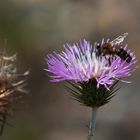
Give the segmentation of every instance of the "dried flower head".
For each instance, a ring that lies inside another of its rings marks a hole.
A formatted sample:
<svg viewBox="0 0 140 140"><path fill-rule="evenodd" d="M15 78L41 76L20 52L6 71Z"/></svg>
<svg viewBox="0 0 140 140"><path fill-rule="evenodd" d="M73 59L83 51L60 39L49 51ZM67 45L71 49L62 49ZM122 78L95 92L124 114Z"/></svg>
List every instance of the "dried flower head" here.
<svg viewBox="0 0 140 140"><path fill-rule="evenodd" d="M126 44L125 46L122 44L124 39L127 35L127 33L124 33L123 35L116 38L115 40L111 41L108 40L106 41L103 39L101 43L95 43L93 47L88 41L85 40L81 41L78 45L78 43L71 45L68 44L64 46L65 51L63 51L59 54L55 53L51 54L48 55L46 60L49 67L45 70L53 74L50 76L52 82L57 82L65 80L70 81L71 85L77 90L70 89L76 99L77 100L86 105L89 106L95 107L100 106L108 102L112 96L112 92L113 94L115 89L114 87L118 81L127 82L129 81L125 81L122 79L131 75L131 74L135 69L136 58L134 54L128 49Z"/></svg>
<svg viewBox="0 0 140 140"><path fill-rule="evenodd" d="M10 57L5 54L1 54L0 57L0 135L2 135L5 124L8 124L7 119L11 114L15 106L19 101L22 97L23 96L22 93L26 93L26 89L25 91L24 88L26 84L25 80L19 80L19 77L23 77L27 75L28 75L29 72L28 71L22 74L17 74L17 69L15 63L16 58L16 54L11 56Z"/></svg>

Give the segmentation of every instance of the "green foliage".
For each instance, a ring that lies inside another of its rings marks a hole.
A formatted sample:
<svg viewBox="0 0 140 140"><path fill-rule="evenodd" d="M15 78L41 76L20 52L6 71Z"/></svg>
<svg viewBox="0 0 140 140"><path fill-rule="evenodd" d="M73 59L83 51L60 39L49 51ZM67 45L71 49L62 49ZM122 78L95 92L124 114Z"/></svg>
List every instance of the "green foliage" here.
<svg viewBox="0 0 140 140"><path fill-rule="evenodd" d="M92 79L87 82L81 82L77 83L73 82L67 82L72 86L68 87L68 86L66 87L71 94L73 98L74 99L78 101L83 105L91 107L98 107L102 106L107 103L111 100L111 98L115 96L115 92L120 88L117 88L117 85L118 81L117 81L108 88L111 90L108 90L103 86L101 84L99 88L97 88L97 83L95 79Z"/></svg>

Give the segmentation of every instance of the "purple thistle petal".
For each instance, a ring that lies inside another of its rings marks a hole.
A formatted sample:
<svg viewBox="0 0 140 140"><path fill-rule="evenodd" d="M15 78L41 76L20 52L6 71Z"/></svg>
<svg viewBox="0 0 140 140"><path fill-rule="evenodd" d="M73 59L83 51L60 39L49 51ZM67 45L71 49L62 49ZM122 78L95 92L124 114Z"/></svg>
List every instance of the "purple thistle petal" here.
<svg viewBox="0 0 140 140"><path fill-rule="evenodd" d="M100 85L104 85L108 90L110 85L116 80L119 80L123 82L129 82L121 79L130 76L132 72L136 69L135 65L137 61L135 56L128 47L126 44L123 49L129 53L129 54L132 58L131 62L129 63L124 60L123 60L118 56L116 54L114 58L112 55L105 55L97 56L97 49L96 51L97 42L93 47L88 41L84 40L79 42L81 43L76 43L72 45L68 44L64 45L64 51L63 51L59 54L55 53L47 55L46 59L48 67L49 68L45 69L47 71L53 75L51 76L50 77L52 82L59 82L65 80L71 80L77 82L89 81L91 79L96 79L98 88ZM101 46L105 43L104 39L102 39ZM111 59L111 64L109 63L109 59ZM105 42L109 42L109 38L108 40Z"/></svg>

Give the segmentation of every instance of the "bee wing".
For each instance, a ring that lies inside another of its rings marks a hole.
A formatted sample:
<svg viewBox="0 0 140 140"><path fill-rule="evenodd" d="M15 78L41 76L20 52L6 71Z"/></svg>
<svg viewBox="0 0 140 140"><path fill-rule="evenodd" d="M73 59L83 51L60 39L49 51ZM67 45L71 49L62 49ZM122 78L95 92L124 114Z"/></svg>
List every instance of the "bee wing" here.
<svg viewBox="0 0 140 140"><path fill-rule="evenodd" d="M109 43L111 43L111 45L119 45L123 42L126 37L127 37L128 33L124 33L124 34L118 37Z"/></svg>

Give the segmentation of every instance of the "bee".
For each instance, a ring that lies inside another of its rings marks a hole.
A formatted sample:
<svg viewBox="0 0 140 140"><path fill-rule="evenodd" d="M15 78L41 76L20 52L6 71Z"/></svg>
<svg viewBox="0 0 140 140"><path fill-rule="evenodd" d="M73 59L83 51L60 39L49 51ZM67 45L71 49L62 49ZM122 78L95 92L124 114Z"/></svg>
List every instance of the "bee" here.
<svg viewBox="0 0 140 140"><path fill-rule="evenodd" d="M97 56L104 55L102 56L108 55L112 55L112 56L116 55L120 57L121 59L127 61L125 62L130 63L132 59L131 55L125 50L123 49L121 45L122 45L122 43L126 37L127 37L128 33L124 33L124 34L120 36L113 40L114 41L108 42L108 41L104 43L101 45L102 44L97 44L96 47L97 52Z"/></svg>

